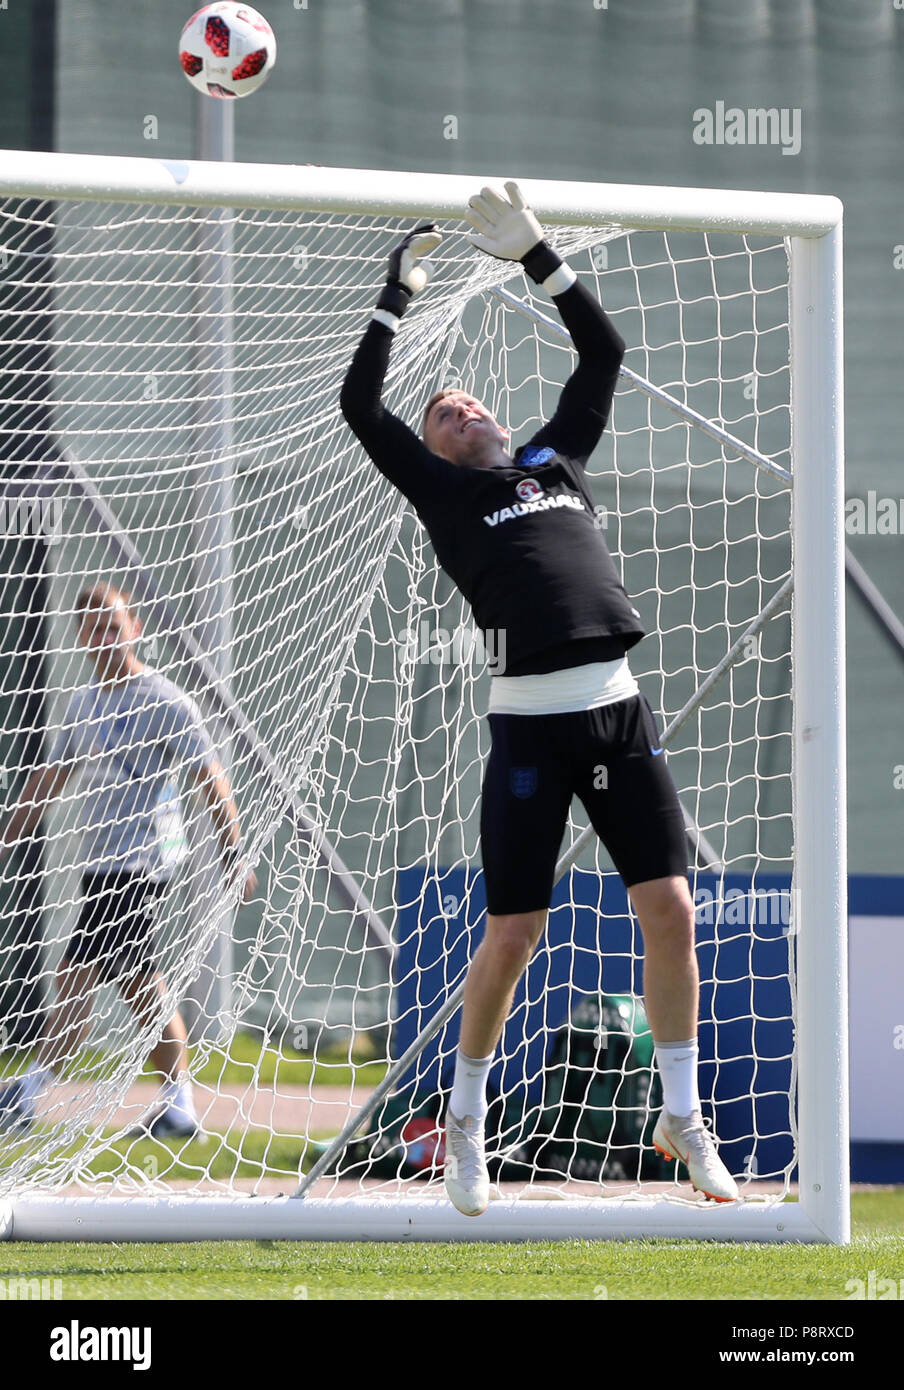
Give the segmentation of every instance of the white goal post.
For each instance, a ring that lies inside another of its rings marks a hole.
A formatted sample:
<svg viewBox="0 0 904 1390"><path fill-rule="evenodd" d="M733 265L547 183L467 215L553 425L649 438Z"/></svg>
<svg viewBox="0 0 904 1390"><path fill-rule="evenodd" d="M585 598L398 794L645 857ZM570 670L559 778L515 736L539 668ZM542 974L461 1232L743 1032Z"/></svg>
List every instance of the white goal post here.
<svg viewBox="0 0 904 1390"><path fill-rule="evenodd" d="M596 485L612 551L650 634L631 666L657 695L699 870L712 869L723 909L729 872L749 879L788 867L793 918L769 945L787 952L786 1085L776 1098L766 996L737 974L737 952L758 949L757 919L721 936L717 913L705 1000L727 1000L710 1040L716 1116L747 1102L718 1081L749 1073L755 1098L737 1129L738 1152L748 1145L743 1201L717 1206L630 1176L587 1184L570 1168L558 1186L538 1166L472 1221L443 1200L440 1170L379 1182L369 1161L338 1171L398 1078L444 1085L436 1010L462 981L451 963L429 1008L419 996L416 936L427 910L410 898L413 869L460 952L479 917L475 815L487 673L445 659L442 636L463 614L404 504L363 455L338 414L340 380L369 314L395 232L411 218L435 219L446 233L439 276L401 326L386 391L412 426L431 389L457 376L527 438L568 374L568 345L510 266L475 255L463 239L462 209L481 184L513 178L157 160L7 151L0 154L0 412L0 448L21 428L23 379L40 378L43 448L2 467L7 540L24 538L23 506L62 499L43 535L55 604L47 614L47 741L84 676L70 628L78 583L112 575L140 601L153 663L194 697L229 753L246 848L266 882L260 924L192 1055L222 1119L207 1150L128 1153L126 1109L164 1018L139 1028L99 994L89 1063L69 1055L34 1127L0 1161L0 1237L31 1240L334 1239L517 1240L659 1236L766 1241L849 1241L841 202L826 196L518 179L532 209L612 313L629 347ZM199 505L211 451L198 443L213 333L223 328L223 299L191 300L218 245L203 229L224 216L235 225L229 248L236 371L215 407L229 412L235 548L228 662L204 643L210 582L196 565L199 538L217 529L183 525L186 507ZM171 926L160 956L173 1007L195 987L235 901L200 875L172 893ZM42 987L47 995L77 906L77 855L70 822L51 820L41 884L46 918ZM0 905L0 988L5 984L1 1082L21 1073L35 1043L17 1009L16 897L9 885ZM562 922L588 921L601 862L591 837L573 820L563 854ZM37 262L51 371L27 365ZM539 1104L527 997L523 1038L505 1057ZM295 1197L289 1148L296 1114L310 1180ZM774 615L790 605L788 642L758 655ZM20 733L8 684L0 698L5 736ZM260 1133L259 1181L250 1179L247 1126ZM258 1041L250 1058L232 1045L244 1019ZM776 1141L771 1189L755 1156ZM317 1048L338 1033L347 1038L344 1059ZM777 1100L787 1113L774 1132L762 1118ZM618 956L630 979L640 959L631 944ZM7 807L30 768L13 765ZM201 810L188 827L197 841L206 835ZM400 1028L403 992L418 1005Z"/></svg>

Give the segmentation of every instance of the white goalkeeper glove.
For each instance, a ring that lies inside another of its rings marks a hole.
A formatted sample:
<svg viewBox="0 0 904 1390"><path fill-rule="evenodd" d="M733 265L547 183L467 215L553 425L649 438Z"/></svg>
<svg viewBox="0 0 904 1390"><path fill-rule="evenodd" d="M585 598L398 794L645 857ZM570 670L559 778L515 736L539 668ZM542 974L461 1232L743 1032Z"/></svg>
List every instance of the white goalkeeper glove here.
<svg viewBox="0 0 904 1390"><path fill-rule="evenodd" d="M510 181L505 183L510 202L488 185L470 199L465 216L473 231L468 238L474 246L488 254L501 259L519 261L543 240L543 231L537 219L526 203L517 183Z"/></svg>
<svg viewBox="0 0 904 1390"><path fill-rule="evenodd" d="M433 266L426 257L441 244L442 237L434 223L421 224L408 234L394 249L389 258L386 284L377 302L377 309L398 319L405 311L413 295L423 289L433 271Z"/></svg>
<svg viewBox="0 0 904 1390"><path fill-rule="evenodd" d="M574 282L574 273L544 238L542 227L527 204L516 181L508 181L505 185L509 202L491 187L484 187L481 192L470 199L465 218L473 229L468 239L479 250L501 259L519 261L529 276L552 294L560 293Z"/></svg>
<svg viewBox="0 0 904 1390"><path fill-rule="evenodd" d="M388 281L399 281L412 295L423 289L434 269L430 261L425 258L440 245L442 238L434 223L423 224L407 235L390 255Z"/></svg>

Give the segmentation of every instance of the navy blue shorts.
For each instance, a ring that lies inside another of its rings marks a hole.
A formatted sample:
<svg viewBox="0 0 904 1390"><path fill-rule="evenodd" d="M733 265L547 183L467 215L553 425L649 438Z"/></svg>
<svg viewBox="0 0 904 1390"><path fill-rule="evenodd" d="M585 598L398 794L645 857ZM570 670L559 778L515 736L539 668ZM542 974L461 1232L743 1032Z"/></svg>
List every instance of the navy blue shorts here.
<svg viewBox="0 0 904 1390"><path fill-rule="evenodd" d="M601 708L561 714L521 715L489 714L492 744L484 778L481 811L481 843L488 910L493 916L549 908L555 871L572 797L578 795L626 887L660 877L688 874L688 844L683 815L649 704L641 694Z"/></svg>
<svg viewBox="0 0 904 1390"><path fill-rule="evenodd" d="M158 900L162 886L142 874L133 872L85 873L81 881L84 897L77 926L67 945L65 957L71 964L92 964L108 979L139 973L150 973L156 970L156 923Z"/></svg>

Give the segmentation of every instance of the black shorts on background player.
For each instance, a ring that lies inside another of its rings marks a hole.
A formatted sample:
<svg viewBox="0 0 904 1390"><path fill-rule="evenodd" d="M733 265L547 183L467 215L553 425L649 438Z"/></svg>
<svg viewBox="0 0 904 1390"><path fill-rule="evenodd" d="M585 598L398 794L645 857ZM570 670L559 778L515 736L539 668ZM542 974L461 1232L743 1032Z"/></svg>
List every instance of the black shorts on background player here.
<svg viewBox="0 0 904 1390"><path fill-rule="evenodd" d="M573 795L579 798L627 888L639 882L687 873L687 838L681 806L660 745L654 718L645 697L639 695L591 710L556 714L514 715L491 713L492 747L485 773L481 806L481 843L488 913L499 915L541 910L549 906L556 863Z"/></svg>
<svg viewBox="0 0 904 1390"><path fill-rule="evenodd" d="M156 968L156 909L162 885L139 873L83 874L82 887L84 897L78 922L65 951L65 959L72 965L94 965L105 978L112 980L125 975L153 972Z"/></svg>

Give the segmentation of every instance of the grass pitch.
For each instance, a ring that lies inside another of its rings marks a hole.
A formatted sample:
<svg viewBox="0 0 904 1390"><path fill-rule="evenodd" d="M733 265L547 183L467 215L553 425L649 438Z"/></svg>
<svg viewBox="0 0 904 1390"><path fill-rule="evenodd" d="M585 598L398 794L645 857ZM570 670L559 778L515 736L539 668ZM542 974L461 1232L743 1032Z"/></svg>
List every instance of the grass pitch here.
<svg viewBox="0 0 904 1390"><path fill-rule="evenodd" d="M248 1242L184 1244L0 1244L0 1277L59 1278L64 1300L476 1300L847 1300L857 1292L853 1280L898 1280L899 1297L904 1294L904 1189L886 1189L853 1195L853 1241L849 1247L748 1244L662 1240L473 1245L464 1244Z"/></svg>

